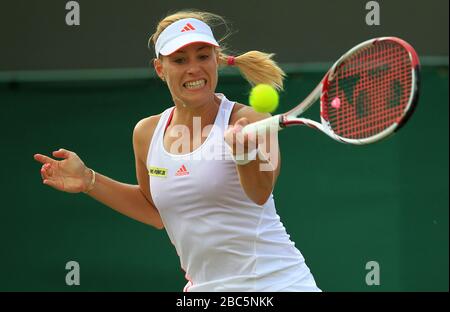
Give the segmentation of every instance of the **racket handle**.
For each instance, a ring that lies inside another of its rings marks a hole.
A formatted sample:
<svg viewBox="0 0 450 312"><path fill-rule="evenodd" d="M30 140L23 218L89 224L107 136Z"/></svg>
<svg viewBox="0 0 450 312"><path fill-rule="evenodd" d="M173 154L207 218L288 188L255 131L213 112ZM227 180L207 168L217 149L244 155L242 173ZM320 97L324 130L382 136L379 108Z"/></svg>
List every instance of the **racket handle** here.
<svg viewBox="0 0 450 312"><path fill-rule="evenodd" d="M266 129L271 129L269 128L273 127L279 131L279 130L283 129L280 127L280 123L281 115L276 115L271 117L249 124L242 129L242 133L245 134L252 133L256 133L262 131L266 131Z"/></svg>

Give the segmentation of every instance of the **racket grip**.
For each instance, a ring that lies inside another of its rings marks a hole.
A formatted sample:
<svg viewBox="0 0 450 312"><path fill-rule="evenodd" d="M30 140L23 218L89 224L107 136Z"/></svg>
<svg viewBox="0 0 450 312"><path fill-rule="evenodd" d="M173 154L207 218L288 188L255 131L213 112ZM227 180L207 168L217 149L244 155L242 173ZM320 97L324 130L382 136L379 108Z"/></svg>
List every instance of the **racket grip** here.
<svg viewBox="0 0 450 312"><path fill-rule="evenodd" d="M245 134L251 133L255 133L255 134L261 131L265 131L270 128L273 127L278 130L278 131L282 129L280 126L280 121L281 115L276 115L271 117L249 124L242 129L242 133Z"/></svg>

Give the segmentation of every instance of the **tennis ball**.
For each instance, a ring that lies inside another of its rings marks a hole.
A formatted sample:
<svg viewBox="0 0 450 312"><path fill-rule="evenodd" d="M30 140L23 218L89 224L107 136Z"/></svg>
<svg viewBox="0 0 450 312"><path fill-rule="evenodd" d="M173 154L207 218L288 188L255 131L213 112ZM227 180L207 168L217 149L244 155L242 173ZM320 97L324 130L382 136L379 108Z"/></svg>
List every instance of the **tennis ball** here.
<svg viewBox="0 0 450 312"><path fill-rule="evenodd" d="M260 84L251 89L249 100L250 105L253 107L255 111L260 112L272 112L276 110L278 106L279 102L279 97L278 93L272 86L265 84Z"/></svg>

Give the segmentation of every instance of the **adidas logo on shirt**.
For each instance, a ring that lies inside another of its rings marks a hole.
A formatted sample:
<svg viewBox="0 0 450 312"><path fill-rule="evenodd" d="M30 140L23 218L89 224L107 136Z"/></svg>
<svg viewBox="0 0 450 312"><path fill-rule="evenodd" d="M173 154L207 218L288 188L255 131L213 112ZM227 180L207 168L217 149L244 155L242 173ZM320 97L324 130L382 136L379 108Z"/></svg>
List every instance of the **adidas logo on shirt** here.
<svg viewBox="0 0 450 312"><path fill-rule="evenodd" d="M188 172L185 166L186 165L182 165L177 171L175 175L176 176L184 176L189 175L189 170Z"/></svg>

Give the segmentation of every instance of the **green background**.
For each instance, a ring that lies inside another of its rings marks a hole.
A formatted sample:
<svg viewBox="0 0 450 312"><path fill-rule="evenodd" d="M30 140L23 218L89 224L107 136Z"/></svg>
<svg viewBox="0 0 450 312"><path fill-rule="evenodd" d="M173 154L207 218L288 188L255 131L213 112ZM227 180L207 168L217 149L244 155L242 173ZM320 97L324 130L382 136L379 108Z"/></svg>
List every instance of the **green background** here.
<svg viewBox="0 0 450 312"><path fill-rule="evenodd" d="M369 12L365 5L371 0L278 0L274 1L266 0L135 0L131 2L102 0L77 0L80 7L80 26L68 26L65 22L67 0L15 0L2 2L0 6L0 70L8 71L23 70L124 68L146 67L154 53L153 49L147 49L147 42L160 20L170 12L189 8L216 13L226 18L232 34L225 42L234 54L255 50L276 53L277 62L288 63L333 61L351 47L370 38L385 36L397 36L411 43L420 56L449 56L449 0L379 0L380 25L370 26L366 24L366 16ZM225 26L213 27L214 35L219 38L225 34Z"/></svg>
<svg viewBox="0 0 450 312"><path fill-rule="evenodd" d="M181 291L185 283L177 255L165 232L157 230L127 218L84 195L61 193L41 184L40 165L32 159L35 153L49 154L60 147L75 151L92 169L119 181L136 184L131 132L140 119L160 112L172 104L166 87L148 72L106 73L109 80L102 79L98 73L67 72L54 75L34 73L33 78L4 79L0 83L1 182L0 237L0 291ZM296 128L281 132L282 170L274 193L278 212L291 237L306 258L320 288L326 291L448 291L448 161L449 157L448 128L448 66L423 66L421 93L418 108L409 123L398 133L389 139L370 146L355 147L337 143L320 133L306 128ZM291 69L278 113L286 110L307 95L320 80L325 68L303 68ZM234 72L224 72L217 91L226 94L228 98L246 103L250 87ZM76 260L81 266L81 285L69 287L65 284L66 262ZM365 282L368 261L377 261L380 266L381 286L368 286ZM317 105L307 115L317 118Z"/></svg>

